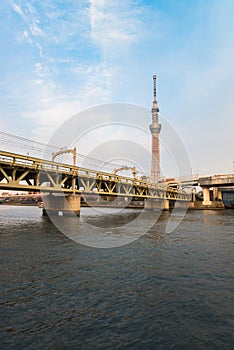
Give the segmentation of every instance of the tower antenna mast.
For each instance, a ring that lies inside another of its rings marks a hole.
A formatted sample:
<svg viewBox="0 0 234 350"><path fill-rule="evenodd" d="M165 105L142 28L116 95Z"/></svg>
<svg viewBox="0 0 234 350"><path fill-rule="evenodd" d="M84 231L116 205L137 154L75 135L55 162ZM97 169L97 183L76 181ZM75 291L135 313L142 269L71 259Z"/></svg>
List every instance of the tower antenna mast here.
<svg viewBox="0 0 234 350"><path fill-rule="evenodd" d="M153 106L151 111L152 115L152 124L150 125L150 129L152 136L152 149L151 170L151 182L156 183L160 180L160 142L159 135L161 128L161 124L158 123L158 114L159 110L157 102L156 93L156 75L153 75Z"/></svg>

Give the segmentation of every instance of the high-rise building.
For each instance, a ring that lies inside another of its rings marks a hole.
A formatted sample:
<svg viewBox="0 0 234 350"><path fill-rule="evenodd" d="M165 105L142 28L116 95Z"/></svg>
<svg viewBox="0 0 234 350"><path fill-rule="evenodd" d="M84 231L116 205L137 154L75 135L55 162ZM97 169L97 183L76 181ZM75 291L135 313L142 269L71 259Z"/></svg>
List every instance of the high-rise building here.
<svg viewBox="0 0 234 350"><path fill-rule="evenodd" d="M158 122L158 114L159 110L156 98L156 75L153 76L154 87L153 91L154 97L152 111L152 124L150 125L150 129L152 136L152 149L151 170L151 180L153 183L157 183L159 181L160 177L160 143L159 134L161 129L161 125Z"/></svg>

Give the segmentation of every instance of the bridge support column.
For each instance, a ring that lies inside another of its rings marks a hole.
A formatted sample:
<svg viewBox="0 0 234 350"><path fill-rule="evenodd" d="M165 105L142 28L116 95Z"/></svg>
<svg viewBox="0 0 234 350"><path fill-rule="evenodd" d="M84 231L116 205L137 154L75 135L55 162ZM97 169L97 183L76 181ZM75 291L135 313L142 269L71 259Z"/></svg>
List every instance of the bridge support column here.
<svg viewBox="0 0 234 350"><path fill-rule="evenodd" d="M148 199L145 204L145 209L152 210L154 209L169 210L169 200L165 199L159 200Z"/></svg>
<svg viewBox="0 0 234 350"><path fill-rule="evenodd" d="M196 189L193 189L192 192L192 197L191 202L195 202L196 200Z"/></svg>
<svg viewBox="0 0 234 350"><path fill-rule="evenodd" d="M213 187L213 201L216 201L218 198L218 188L217 187Z"/></svg>
<svg viewBox="0 0 234 350"><path fill-rule="evenodd" d="M49 195L44 198L44 204L43 215L47 215L66 216L71 216L73 215L80 216L80 195L78 194L73 194L64 196L60 195Z"/></svg>
<svg viewBox="0 0 234 350"><path fill-rule="evenodd" d="M217 194L217 199L218 201L222 201L222 193L219 189L218 187L217 191L218 189Z"/></svg>
<svg viewBox="0 0 234 350"><path fill-rule="evenodd" d="M214 187L213 190L213 200L218 201L222 201L222 192L220 191L218 187Z"/></svg>
<svg viewBox="0 0 234 350"><path fill-rule="evenodd" d="M205 205L211 205L210 196L209 188L203 188L203 200L202 204Z"/></svg>
<svg viewBox="0 0 234 350"><path fill-rule="evenodd" d="M169 200L165 199L163 205L163 210L169 210L170 206L170 204Z"/></svg>

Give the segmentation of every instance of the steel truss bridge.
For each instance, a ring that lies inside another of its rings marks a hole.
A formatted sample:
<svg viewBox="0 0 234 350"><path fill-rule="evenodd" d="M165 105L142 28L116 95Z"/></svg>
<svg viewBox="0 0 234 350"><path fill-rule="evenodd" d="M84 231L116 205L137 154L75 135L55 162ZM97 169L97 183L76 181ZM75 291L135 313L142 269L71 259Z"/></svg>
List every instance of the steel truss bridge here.
<svg viewBox="0 0 234 350"><path fill-rule="evenodd" d="M60 163L33 157L2 151L0 151L0 189L37 192L50 193L79 194L119 197L131 197L137 200L144 199L179 201L191 201L191 195L181 190L175 189L164 184L155 184L147 181L129 177L121 176L116 174L88 169L72 165Z"/></svg>

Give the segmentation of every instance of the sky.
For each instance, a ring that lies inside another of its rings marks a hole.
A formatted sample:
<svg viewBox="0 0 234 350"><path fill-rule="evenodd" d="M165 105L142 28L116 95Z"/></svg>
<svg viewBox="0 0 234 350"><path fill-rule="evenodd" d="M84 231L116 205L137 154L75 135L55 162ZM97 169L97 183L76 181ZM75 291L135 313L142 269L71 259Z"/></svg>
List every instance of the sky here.
<svg viewBox="0 0 234 350"><path fill-rule="evenodd" d="M5 132L40 141L49 142L56 131L73 116L80 113L79 122L83 129L86 122L86 110L104 104L127 103L145 108L150 111L143 122L148 133L138 136L144 141L140 146L150 149L150 134L148 128L151 119L150 112L152 105L152 76L157 73L157 98L160 110L159 119L162 123L162 133L170 122L175 133L179 135L190 158L192 172L198 174L210 174L232 173L234 164L234 105L233 101L234 91L234 2L230 0L123 0L78 0L1 0L0 5L0 39L1 43L0 86L0 130ZM123 138L126 146L126 139L136 140L137 136L131 128L112 128L109 124L108 128L87 134L77 145L81 153L95 155L94 148L99 146L101 141L108 143ZM164 173L169 177L174 175L173 167L167 167L168 158L162 144L162 162L164 161ZM99 153L103 153L103 147L99 147Z"/></svg>

